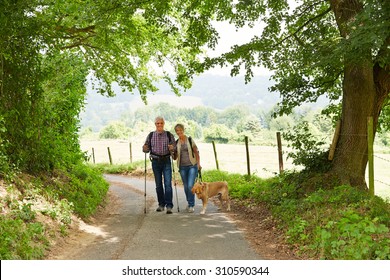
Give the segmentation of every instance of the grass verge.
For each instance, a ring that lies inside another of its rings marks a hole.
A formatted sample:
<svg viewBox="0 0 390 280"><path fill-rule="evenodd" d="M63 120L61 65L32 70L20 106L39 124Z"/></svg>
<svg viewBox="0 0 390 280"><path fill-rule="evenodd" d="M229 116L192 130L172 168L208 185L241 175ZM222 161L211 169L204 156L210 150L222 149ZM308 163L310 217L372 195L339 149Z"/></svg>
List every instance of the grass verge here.
<svg viewBox="0 0 390 280"><path fill-rule="evenodd" d="M267 206L285 234L286 241L294 248L298 248L302 256L312 259L329 259L338 260L343 259L366 260L378 259L385 260L390 259L390 237L389 233L390 217L390 203L377 196L371 197L367 193L348 186L322 187L317 179L315 188L302 187L301 173L287 173L268 179L212 170L201 173L204 181L216 181L225 180L229 183L231 196L250 206L257 203ZM24 174L13 174L0 181L0 204L2 211L0 218L0 258L4 260L9 259L43 259L52 241L59 235L65 235L74 215L87 219L104 200L108 189L108 185L101 173L140 174L144 172L144 161L131 164L121 165L98 164L93 166L81 164L67 170L57 170L51 174L44 174L34 177Z"/></svg>
<svg viewBox="0 0 390 280"><path fill-rule="evenodd" d="M262 179L255 176L246 176L217 171L207 171L202 173L204 181L215 181L226 180L230 187L230 193L233 198L247 201L248 206L254 203L262 203L268 206L273 216L285 233L286 241L293 246L299 248L299 252L304 256L315 259L350 260L390 260L390 237L389 233L390 217L390 203L377 196L372 197L366 192L347 186L326 187L322 188L317 186L314 190L309 191L301 186L298 173L289 173L269 179Z"/></svg>
<svg viewBox="0 0 390 280"><path fill-rule="evenodd" d="M21 259L25 260L34 259L42 259L52 243L57 237L66 235L74 216L86 218L93 214L105 198L108 188L108 184L99 172L83 164L78 164L67 170L57 170L51 174L42 174L35 176L14 173L0 180L0 204L2 211L0 218L0 259L4 260L11 259Z"/></svg>

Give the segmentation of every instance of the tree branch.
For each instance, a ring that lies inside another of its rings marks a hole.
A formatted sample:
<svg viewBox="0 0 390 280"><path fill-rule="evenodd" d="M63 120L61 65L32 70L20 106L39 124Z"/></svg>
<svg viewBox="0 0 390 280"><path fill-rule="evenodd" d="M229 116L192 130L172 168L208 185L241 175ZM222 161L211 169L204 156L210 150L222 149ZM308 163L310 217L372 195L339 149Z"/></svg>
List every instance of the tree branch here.
<svg viewBox="0 0 390 280"><path fill-rule="evenodd" d="M293 37L298 38L295 36L297 36L296 34L302 30L305 27L319 18L320 18L324 16L333 10L329 7L328 9L312 18L311 18L302 25L296 30L292 33L284 38L274 45L271 47L276 47L284 42L290 38Z"/></svg>
<svg viewBox="0 0 390 280"><path fill-rule="evenodd" d="M91 33L95 34L95 30L96 26L95 25L91 25L83 28L72 27L68 28L63 26L58 26L57 25L56 30L66 32L64 33L73 34L87 33Z"/></svg>
<svg viewBox="0 0 390 280"><path fill-rule="evenodd" d="M377 92L382 96L379 97L384 99L388 97L390 93L390 64L388 63L384 65L381 65L380 61L380 57L389 57L390 55L389 47L390 45L390 36L388 36L380 50L376 58L377 61L374 66L375 78L375 83L377 88Z"/></svg>
<svg viewBox="0 0 390 280"><path fill-rule="evenodd" d="M301 17L308 12L311 12L313 8L314 7L323 2L328 2L328 0L319 0L318 2L314 2L312 5L308 5L298 16L299 18Z"/></svg>

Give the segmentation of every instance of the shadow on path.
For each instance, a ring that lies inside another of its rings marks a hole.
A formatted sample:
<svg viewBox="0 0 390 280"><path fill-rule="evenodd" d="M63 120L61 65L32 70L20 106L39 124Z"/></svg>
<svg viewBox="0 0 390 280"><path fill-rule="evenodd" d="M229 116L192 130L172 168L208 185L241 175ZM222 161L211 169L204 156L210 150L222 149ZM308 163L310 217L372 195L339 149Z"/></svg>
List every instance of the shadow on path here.
<svg viewBox="0 0 390 280"><path fill-rule="evenodd" d="M201 202L197 200L198 205L195 206L195 213L189 213L185 212L186 202L184 192L181 187L177 187L177 191L180 211L174 206L172 215L168 215L164 212L156 212L157 204L154 182L146 180L146 200L145 195L145 180L119 175L105 175L106 180L110 183L110 195L115 198L115 207L107 207L108 213L91 224L81 224L79 234L68 243L58 255L52 257L52 259L97 260L165 260L169 259L186 260L196 259L201 260L247 260L262 259L250 247L248 242L244 238L242 233L228 216L221 212L210 202L206 215L200 215ZM176 204L176 193L174 189L174 203ZM144 214L145 205L147 210Z"/></svg>

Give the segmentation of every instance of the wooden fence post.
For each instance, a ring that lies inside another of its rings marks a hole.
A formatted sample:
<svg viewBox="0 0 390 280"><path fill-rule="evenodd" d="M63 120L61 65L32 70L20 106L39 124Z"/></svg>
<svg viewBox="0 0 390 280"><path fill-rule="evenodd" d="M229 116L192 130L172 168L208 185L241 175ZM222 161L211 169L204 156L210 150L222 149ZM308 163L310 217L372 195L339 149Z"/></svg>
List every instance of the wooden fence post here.
<svg viewBox="0 0 390 280"><path fill-rule="evenodd" d="M92 152L93 162L95 165L95 155L94 148L92 148Z"/></svg>
<svg viewBox="0 0 390 280"><path fill-rule="evenodd" d="M372 196L373 195L375 194L374 185L374 157L373 144L374 140L373 133L373 117L371 116L372 117L368 117L367 123L367 127L368 131L367 130L368 150L368 160L369 186L369 192Z"/></svg>
<svg viewBox="0 0 390 280"><path fill-rule="evenodd" d="M282 143L281 145L281 136L280 132L278 132L276 133L277 139L278 152L279 166L279 173L282 174L284 169L283 162Z"/></svg>
<svg viewBox="0 0 390 280"><path fill-rule="evenodd" d="M214 153L216 165L217 170L219 170L219 165L217 157L216 147L215 145L215 141L212 141L212 142Z"/></svg>
<svg viewBox="0 0 390 280"><path fill-rule="evenodd" d="M111 154L110 149L111 148L107 147L109 158L110 165L112 165L112 158Z"/></svg>
<svg viewBox="0 0 390 280"><path fill-rule="evenodd" d="M329 153L328 158L329 161L332 161L334 157L334 155L338 140L340 132L341 125L341 121L339 120L336 125L335 131L332 142Z"/></svg>
<svg viewBox="0 0 390 280"><path fill-rule="evenodd" d="M248 138L248 136L245 136L245 142L246 150L247 166L247 172L248 176L251 176L250 165L249 149Z"/></svg>
<svg viewBox="0 0 390 280"><path fill-rule="evenodd" d="M130 163L132 163L132 144L130 141L129 145L130 159Z"/></svg>

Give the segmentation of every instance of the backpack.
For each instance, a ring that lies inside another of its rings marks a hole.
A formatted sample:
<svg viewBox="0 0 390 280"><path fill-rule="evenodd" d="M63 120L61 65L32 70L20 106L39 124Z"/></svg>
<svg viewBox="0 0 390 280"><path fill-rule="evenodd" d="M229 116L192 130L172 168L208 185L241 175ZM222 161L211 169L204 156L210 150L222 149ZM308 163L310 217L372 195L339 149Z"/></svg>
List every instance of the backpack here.
<svg viewBox="0 0 390 280"><path fill-rule="evenodd" d="M190 135L188 138L191 148L193 158L194 156L195 158L194 153L192 146L192 139ZM151 139L153 134L153 132L150 132L148 136L149 145L151 143ZM168 142L170 141L172 133L168 131L165 132L167 132ZM177 144L179 139L176 140L176 146Z"/></svg>
<svg viewBox="0 0 390 280"><path fill-rule="evenodd" d="M192 144L192 139L190 135L188 138L191 148L193 158L194 156L195 158L193 149ZM176 140L176 146L177 144L179 139Z"/></svg>
<svg viewBox="0 0 390 280"><path fill-rule="evenodd" d="M154 131L150 132L148 136L148 141L150 145L151 143L152 136L154 132L152 132ZM171 132L167 131L165 132L167 132L168 142L170 142L172 134ZM176 142L177 144L177 141Z"/></svg>

